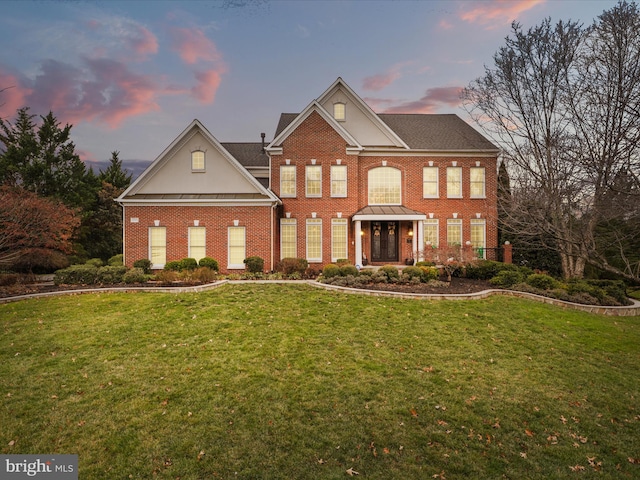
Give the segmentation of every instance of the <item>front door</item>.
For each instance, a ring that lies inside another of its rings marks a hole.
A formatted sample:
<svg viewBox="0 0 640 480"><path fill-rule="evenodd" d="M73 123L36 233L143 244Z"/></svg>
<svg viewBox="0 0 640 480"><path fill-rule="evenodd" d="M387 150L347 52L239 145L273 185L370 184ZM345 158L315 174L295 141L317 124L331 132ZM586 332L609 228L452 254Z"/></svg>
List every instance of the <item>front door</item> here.
<svg viewBox="0 0 640 480"><path fill-rule="evenodd" d="M371 222L371 262L398 262L398 222Z"/></svg>

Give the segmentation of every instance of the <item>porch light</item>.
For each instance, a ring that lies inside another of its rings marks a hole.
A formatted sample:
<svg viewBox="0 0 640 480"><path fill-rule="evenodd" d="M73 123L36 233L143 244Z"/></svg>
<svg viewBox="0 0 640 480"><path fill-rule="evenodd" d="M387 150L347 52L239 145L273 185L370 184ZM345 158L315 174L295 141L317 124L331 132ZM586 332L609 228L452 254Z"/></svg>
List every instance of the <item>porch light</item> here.
<svg viewBox="0 0 640 480"><path fill-rule="evenodd" d="M408 234L410 237L413 236L413 229L409 229Z"/></svg>
<svg viewBox="0 0 640 480"><path fill-rule="evenodd" d="M361 230L360 232L360 236L364 236L365 233L364 230Z"/></svg>

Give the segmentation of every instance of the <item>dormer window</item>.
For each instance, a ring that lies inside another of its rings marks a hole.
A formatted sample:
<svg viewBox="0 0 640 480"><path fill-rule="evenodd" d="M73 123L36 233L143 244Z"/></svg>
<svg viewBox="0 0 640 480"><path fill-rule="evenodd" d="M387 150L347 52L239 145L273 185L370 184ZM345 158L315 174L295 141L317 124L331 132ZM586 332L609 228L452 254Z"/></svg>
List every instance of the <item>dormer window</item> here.
<svg viewBox="0 0 640 480"><path fill-rule="evenodd" d="M338 121L345 121L346 119L346 104L344 103L339 102L333 104L333 111L334 119Z"/></svg>
<svg viewBox="0 0 640 480"><path fill-rule="evenodd" d="M205 172L205 155L204 151L196 150L191 153L191 167L193 172Z"/></svg>

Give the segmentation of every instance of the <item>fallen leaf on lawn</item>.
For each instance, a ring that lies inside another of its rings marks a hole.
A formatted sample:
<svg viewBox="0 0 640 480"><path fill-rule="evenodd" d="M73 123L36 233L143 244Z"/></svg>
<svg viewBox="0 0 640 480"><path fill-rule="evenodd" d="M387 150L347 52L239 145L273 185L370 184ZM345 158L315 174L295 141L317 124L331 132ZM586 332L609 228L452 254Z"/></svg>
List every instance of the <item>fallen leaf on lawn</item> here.
<svg viewBox="0 0 640 480"><path fill-rule="evenodd" d="M390 452L388 448L386 446L383 450L383 451L385 454L389 454Z"/></svg>
<svg viewBox="0 0 640 480"><path fill-rule="evenodd" d="M525 452L520 452L520 456L523 458L527 458L527 453Z"/></svg>
<svg viewBox="0 0 640 480"><path fill-rule="evenodd" d="M412 408L410 411L410 412L413 417L417 417L418 415L416 410Z"/></svg>
<svg viewBox="0 0 640 480"><path fill-rule="evenodd" d="M349 476L359 475L359 472L353 470L353 468L349 468L346 472Z"/></svg>
<svg viewBox="0 0 640 480"><path fill-rule="evenodd" d="M563 424L566 424L567 423L567 419L563 416L560 417L560 418Z"/></svg>
<svg viewBox="0 0 640 480"><path fill-rule="evenodd" d="M432 478L436 478L442 480L446 480L445 475L444 469L441 473L432 475Z"/></svg>
<svg viewBox="0 0 640 480"><path fill-rule="evenodd" d="M588 439L589 438L585 437L579 436L578 438L580 442L584 444L587 443Z"/></svg>
<svg viewBox="0 0 640 480"><path fill-rule="evenodd" d="M448 425L448 423L446 421L442 420L437 420L438 425L443 426Z"/></svg>
<svg viewBox="0 0 640 480"><path fill-rule="evenodd" d="M628 461L632 464L640 464L640 458L638 458L628 457Z"/></svg>
<svg viewBox="0 0 640 480"><path fill-rule="evenodd" d="M8 444L8 446L14 446L16 442L14 441L16 440L11 440ZM631 461L632 459L630 458L629 460Z"/></svg>
<svg viewBox="0 0 640 480"><path fill-rule="evenodd" d="M318 459L318 464L322 464L321 465L325 463L327 463L322 459Z"/></svg>
<svg viewBox="0 0 640 480"><path fill-rule="evenodd" d="M576 465L574 466L570 466L569 468L574 472L580 471L584 471L585 469L585 467L581 465Z"/></svg>
<svg viewBox="0 0 640 480"><path fill-rule="evenodd" d="M534 432L530 431L532 430L525 429L525 432L527 436L532 437L534 436Z"/></svg>
<svg viewBox="0 0 640 480"><path fill-rule="evenodd" d="M201 450L197 456L197 460L199 461L203 459L202 458L206 455L205 454L204 450Z"/></svg>

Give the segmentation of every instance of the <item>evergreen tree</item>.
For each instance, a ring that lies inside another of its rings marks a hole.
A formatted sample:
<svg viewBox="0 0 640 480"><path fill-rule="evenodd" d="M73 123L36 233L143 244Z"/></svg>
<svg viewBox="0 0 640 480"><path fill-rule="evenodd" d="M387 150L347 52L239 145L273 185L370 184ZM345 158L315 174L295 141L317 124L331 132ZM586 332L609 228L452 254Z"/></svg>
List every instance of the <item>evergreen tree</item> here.
<svg viewBox="0 0 640 480"><path fill-rule="evenodd" d="M110 183L114 187L123 191L130 185L132 178L132 174L127 174L127 172L122 169L122 162L119 158L119 151L113 151L109 166L103 171L101 169L98 179L102 182Z"/></svg>

